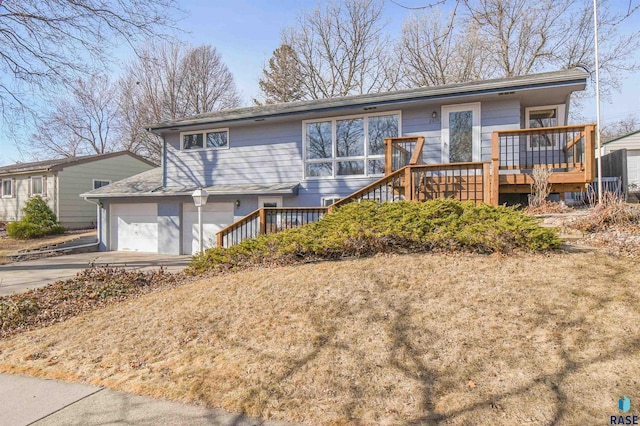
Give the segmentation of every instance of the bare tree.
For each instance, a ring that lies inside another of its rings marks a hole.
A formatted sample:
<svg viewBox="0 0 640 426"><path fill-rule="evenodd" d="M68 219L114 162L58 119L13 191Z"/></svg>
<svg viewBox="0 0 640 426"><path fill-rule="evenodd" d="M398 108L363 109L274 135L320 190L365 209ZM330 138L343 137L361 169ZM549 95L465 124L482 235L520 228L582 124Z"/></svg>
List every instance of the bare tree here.
<svg viewBox="0 0 640 426"><path fill-rule="evenodd" d="M269 60L268 65L263 68L263 75L259 80L259 86L266 104L288 102L300 100L304 98L303 85L300 67L296 53L289 45L283 44L274 51L272 56Z"/></svg>
<svg viewBox="0 0 640 426"><path fill-rule="evenodd" d="M401 38L398 48L398 55L401 59L404 83L409 87L424 86L433 86L467 81L482 78L491 73L489 66L491 62L486 57L486 42L480 33L478 26L473 22L467 22L455 20L455 14L445 20L436 8L428 13L423 12L414 14L405 20ZM462 32L457 28L463 28Z"/></svg>
<svg viewBox="0 0 640 426"><path fill-rule="evenodd" d="M120 124L121 135L129 145L137 147L138 152L154 160L159 160L161 153L160 140L154 135L145 131L143 126L163 121L239 106L240 102L233 77L214 47L208 46L192 48L174 42L169 43L152 43L143 48L136 59L129 63L126 71L119 83L120 88L119 105L121 113Z"/></svg>
<svg viewBox="0 0 640 426"><path fill-rule="evenodd" d="M119 112L115 99L115 88L105 76L96 76L86 80L78 80L71 93L56 100L54 109L37 122L37 131L27 142L27 146L22 147L34 158L66 157L82 155L97 154L129 148L121 144L116 131L117 121Z"/></svg>
<svg viewBox="0 0 640 426"><path fill-rule="evenodd" d="M305 99L315 99L376 92L387 89L394 84L387 79L390 74L385 71L385 49L389 43L388 37L384 35L381 21L382 3L376 0L348 0L329 3L323 8L318 8L301 16L296 27L286 29L282 36L282 44L290 45L297 57L302 78L302 88Z"/></svg>
<svg viewBox="0 0 640 426"><path fill-rule="evenodd" d="M595 70L594 58L593 5L590 0L441 0L428 2L415 9L423 9L417 17L409 18L405 23L400 48L403 60L403 78L407 86L440 84L476 79L522 75L536 72L583 67L594 76ZM615 13L611 4L604 0L599 3L599 30L601 89L605 96L618 87L624 73L639 70L639 64L632 59L640 44L640 31L634 30L624 34L619 24L639 10L640 5ZM435 9L439 4L453 7L453 17L442 19ZM573 102L579 102L583 92L572 97Z"/></svg>
<svg viewBox="0 0 640 426"><path fill-rule="evenodd" d="M26 111L34 108L34 95L51 92L63 85L72 87L80 76L94 73L108 62L110 49L121 45L123 41L132 45L146 38L157 36L172 25L171 14L176 11L174 0L42 0L22 1L4 0L0 6L0 73L8 78L0 80L0 112L5 119L9 113L17 113L20 117Z"/></svg>
<svg viewBox="0 0 640 426"><path fill-rule="evenodd" d="M629 134L634 132L640 130L640 119L638 116L630 115L625 118L608 124L604 126L601 131L601 137L604 142Z"/></svg>
<svg viewBox="0 0 640 426"><path fill-rule="evenodd" d="M217 110L238 107L240 103L233 76L214 47L205 45L188 50L182 59L182 72L185 78L184 95L187 103L186 107L189 114L199 114Z"/></svg>

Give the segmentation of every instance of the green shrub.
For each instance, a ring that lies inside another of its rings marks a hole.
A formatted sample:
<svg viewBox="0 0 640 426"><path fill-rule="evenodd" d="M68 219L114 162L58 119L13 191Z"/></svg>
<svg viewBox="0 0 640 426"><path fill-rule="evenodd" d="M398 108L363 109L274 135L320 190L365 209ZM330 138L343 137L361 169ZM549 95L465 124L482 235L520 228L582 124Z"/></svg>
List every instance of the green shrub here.
<svg viewBox="0 0 640 426"><path fill-rule="evenodd" d="M23 216L21 220L17 222L9 223L6 228L7 233L10 237L18 239L24 239L37 238L46 235L62 234L66 231L58 222L57 217L40 196L35 196L26 202L22 210Z"/></svg>
<svg viewBox="0 0 640 426"><path fill-rule="evenodd" d="M211 270L218 271L236 269L253 265L286 264L312 260L324 260L355 256L367 256L377 253L443 251L465 251L481 253L508 252L518 249L538 251L556 248L561 244L556 230L540 228L535 219L512 208L464 203L453 200L435 200L422 203L401 202L391 203L361 202L348 204L339 208L319 221L299 228L251 239L229 248L212 248L192 258L188 273L200 273Z"/></svg>

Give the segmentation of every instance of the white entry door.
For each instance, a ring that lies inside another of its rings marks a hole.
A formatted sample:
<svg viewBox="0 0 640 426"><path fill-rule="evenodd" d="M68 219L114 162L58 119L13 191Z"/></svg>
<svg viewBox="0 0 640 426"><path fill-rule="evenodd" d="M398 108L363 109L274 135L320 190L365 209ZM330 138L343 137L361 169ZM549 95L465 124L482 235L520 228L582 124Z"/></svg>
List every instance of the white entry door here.
<svg viewBox="0 0 640 426"><path fill-rule="evenodd" d="M111 250L124 251L150 252L154 253L158 252L158 233L157 210L157 204L153 203L138 203L134 204L115 204L111 205Z"/></svg>
<svg viewBox="0 0 640 426"><path fill-rule="evenodd" d="M234 202L227 203L209 203L204 206L202 211L203 223L203 245L204 249L215 247L217 244L217 232L234 222ZM198 252L199 248L199 227L197 209L194 204L186 203L183 206L183 254L193 254Z"/></svg>
<svg viewBox="0 0 640 426"><path fill-rule="evenodd" d="M481 157L481 148L480 103L471 103L467 104L450 105L442 107L442 163L456 163L463 162L480 161Z"/></svg>

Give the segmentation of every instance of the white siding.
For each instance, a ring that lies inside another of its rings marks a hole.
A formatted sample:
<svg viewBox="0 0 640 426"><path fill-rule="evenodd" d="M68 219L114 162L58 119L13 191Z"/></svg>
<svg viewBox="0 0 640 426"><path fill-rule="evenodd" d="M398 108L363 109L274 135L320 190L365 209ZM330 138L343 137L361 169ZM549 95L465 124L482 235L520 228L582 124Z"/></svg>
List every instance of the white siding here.
<svg viewBox="0 0 640 426"><path fill-rule="evenodd" d="M31 175L20 175L2 178L3 179L13 179L13 190L11 198L0 198L0 221L5 221L7 222L20 220L23 216L22 211L24 204L31 196L30 187L31 181L31 177L43 177L43 191L45 192L42 196L46 201L49 207L57 214L57 202L56 177L53 173L45 174L40 173Z"/></svg>
<svg viewBox="0 0 640 426"><path fill-rule="evenodd" d="M629 135L618 140L607 144L603 146L603 149L605 154L618 150L622 149L635 150L640 150L640 132Z"/></svg>

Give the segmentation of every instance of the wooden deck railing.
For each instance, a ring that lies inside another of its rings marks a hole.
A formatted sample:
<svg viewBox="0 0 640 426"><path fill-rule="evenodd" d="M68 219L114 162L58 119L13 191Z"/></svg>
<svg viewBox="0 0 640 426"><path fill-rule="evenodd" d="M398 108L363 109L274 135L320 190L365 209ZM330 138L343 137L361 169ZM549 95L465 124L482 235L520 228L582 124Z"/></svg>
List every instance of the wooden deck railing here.
<svg viewBox="0 0 640 426"><path fill-rule="evenodd" d="M493 132L492 139L492 169L501 171L492 178L501 184L528 184L532 183L531 174L532 170L537 167L547 167L553 171L550 182L554 184L584 184L592 181L594 177L594 160L595 156L594 141L595 125L580 125L543 128L536 128L500 131Z"/></svg>
<svg viewBox="0 0 640 426"><path fill-rule="evenodd" d="M408 165L423 164L423 157L424 137L414 137L406 137L384 138L385 148L385 175L388 175Z"/></svg>
<svg viewBox="0 0 640 426"><path fill-rule="evenodd" d="M424 201L439 198L451 198L463 201L469 201L490 203L492 199L492 191L497 191L497 187L492 189L490 174L490 162L469 162L467 163L459 163L428 165L409 165L388 175L352 194L340 200L329 207L330 211L335 208L353 201L370 200L381 202L406 200L407 201Z"/></svg>
<svg viewBox="0 0 640 426"><path fill-rule="evenodd" d="M328 212L328 208L324 207L280 207L270 208L261 208L251 213L240 220L223 229L217 233L217 245L220 247L228 247L237 244L246 239L254 238L260 235L275 233L283 230L295 228L309 223L317 221Z"/></svg>

